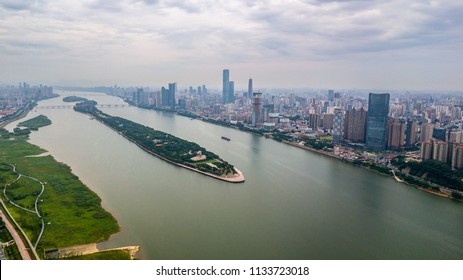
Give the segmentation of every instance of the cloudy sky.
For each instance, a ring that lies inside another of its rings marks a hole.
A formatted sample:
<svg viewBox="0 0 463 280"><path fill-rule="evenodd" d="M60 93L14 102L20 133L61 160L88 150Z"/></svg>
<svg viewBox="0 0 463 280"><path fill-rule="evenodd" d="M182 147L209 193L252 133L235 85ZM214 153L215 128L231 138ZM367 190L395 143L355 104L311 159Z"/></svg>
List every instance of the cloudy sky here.
<svg viewBox="0 0 463 280"><path fill-rule="evenodd" d="M252 77L256 87L296 87L463 90L463 1L389 0L330 1L326 0L272 0L250 1L202 0L183 1L179 0L82 0L0 0L0 83L16 84L20 81L58 85L127 85L160 86L175 81L181 86L206 84L210 88L221 86L222 69L228 68L237 88L246 87L248 78Z"/></svg>

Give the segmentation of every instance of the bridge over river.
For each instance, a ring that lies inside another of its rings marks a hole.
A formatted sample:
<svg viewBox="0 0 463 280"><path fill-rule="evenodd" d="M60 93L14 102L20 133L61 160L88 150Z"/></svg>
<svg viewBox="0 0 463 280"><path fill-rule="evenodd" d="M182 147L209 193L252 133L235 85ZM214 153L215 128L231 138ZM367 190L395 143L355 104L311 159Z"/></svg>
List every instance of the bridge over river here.
<svg viewBox="0 0 463 280"><path fill-rule="evenodd" d="M73 105L45 105L43 106L39 106L33 107L36 109L71 109L75 106ZM131 107L131 105L125 104L97 104L96 107L101 108L118 108Z"/></svg>

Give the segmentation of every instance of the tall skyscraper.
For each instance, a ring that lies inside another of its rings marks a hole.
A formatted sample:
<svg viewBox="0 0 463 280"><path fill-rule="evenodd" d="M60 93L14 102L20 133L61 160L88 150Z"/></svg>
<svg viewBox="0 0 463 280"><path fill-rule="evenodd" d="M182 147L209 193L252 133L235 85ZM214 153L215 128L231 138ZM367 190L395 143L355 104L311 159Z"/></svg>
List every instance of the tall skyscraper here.
<svg viewBox="0 0 463 280"><path fill-rule="evenodd" d="M334 90L329 90L328 93L328 100L332 102L334 99Z"/></svg>
<svg viewBox="0 0 463 280"><path fill-rule="evenodd" d="M229 96L230 95L229 92L230 88L229 81L229 71L228 69L224 69L223 72L223 103L225 104L230 103Z"/></svg>
<svg viewBox="0 0 463 280"><path fill-rule="evenodd" d="M332 137L333 135L333 143L337 144L341 142L342 138L342 134L344 125L344 113L342 109L340 108L335 108L334 111L333 130Z"/></svg>
<svg viewBox="0 0 463 280"><path fill-rule="evenodd" d="M447 139L447 132L446 128L444 128L434 127L433 130L432 137L439 140L444 141L448 140Z"/></svg>
<svg viewBox="0 0 463 280"><path fill-rule="evenodd" d="M168 103L172 110L176 109L175 108L175 95L177 88L177 87L176 83L169 83L169 99Z"/></svg>
<svg viewBox="0 0 463 280"><path fill-rule="evenodd" d="M447 163L448 159L448 155L449 145L447 142L435 140L433 143L433 159L436 160L446 163Z"/></svg>
<svg viewBox="0 0 463 280"><path fill-rule="evenodd" d="M451 165L452 169L463 169L463 144L451 144L453 145L452 154L452 160Z"/></svg>
<svg viewBox="0 0 463 280"><path fill-rule="evenodd" d="M421 159L424 160L428 160L432 159L432 155L433 145L432 141L428 140L430 141L421 142L421 146L420 151Z"/></svg>
<svg viewBox="0 0 463 280"><path fill-rule="evenodd" d="M253 107L252 116L252 126L256 127L260 125L262 122L262 116L263 106L262 97L262 93L258 92L254 92L253 94L252 109Z"/></svg>
<svg viewBox="0 0 463 280"><path fill-rule="evenodd" d="M134 100L135 104L140 105L142 105L143 101L143 98L144 92L143 88L137 88L137 90L134 94Z"/></svg>
<svg viewBox="0 0 463 280"><path fill-rule="evenodd" d="M432 139L433 130L434 126L434 124L430 124L426 123L428 124L423 124L421 127L421 135L420 142L424 142L428 141Z"/></svg>
<svg viewBox="0 0 463 280"><path fill-rule="evenodd" d="M453 143L463 143L463 131L461 130L452 130L454 131L450 131L449 136L448 142Z"/></svg>
<svg viewBox="0 0 463 280"><path fill-rule="evenodd" d="M387 143L387 127L388 121L389 105L390 95L386 93L381 94L369 93L369 104L367 116L366 137L366 147L371 150L378 151L382 151L386 149Z"/></svg>
<svg viewBox="0 0 463 280"><path fill-rule="evenodd" d="M161 90L161 101L162 107L166 107L169 106L169 90L164 87L162 87Z"/></svg>
<svg viewBox="0 0 463 280"><path fill-rule="evenodd" d="M345 115L344 126L344 138L350 141L354 142L361 143L365 142L365 134L367 115L367 111L363 108L358 109L354 108L347 111Z"/></svg>
<svg viewBox="0 0 463 280"><path fill-rule="evenodd" d="M390 122L389 121L388 130L388 149L393 150L397 150L402 149L404 148L405 140L405 132L406 128L405 121L403 120L395 119Z"/></svg>
<svg viewBox="0 0 463 280"><path fill-rule="evenodd" d="M160 108L161 106L162 108L162 93L160 92L156 92L155 95L155 103L156 107Z"/></svg>
<svg viewBox="0 0 463 280"><path fill-rule="evenodd" d="M251 98L252 97L253 89L253 80L251 79L249 79L248 84L248 89L247 98Z"/></svg>
<svg viewBox="0 0 463 280"><path fill-rule="evenodd" d="M321 124L321 118L320 114L309 114L308 116L309 126L312 130L313 131L317 131Z"/></svg>
<svg viewBox="0 0 463 280"><path fill-rule="evenodd" d="M234 88L234 81L229 81L229 90L228 95L229 93L228 102L226 103L234 103L235 99Z"/></svg>
<svg viewBox="0 0 463 280"><path fill-rule="evenodd" d="M410 121L407 122L406 135L406 141L405 145L406 147L410 147L414 145L416 142L417 137L416 136L416 129L417 125L415 121L408 120Z"/></svg>
<svg viewBox="0 0 463 280"><path fill-rule="evenodd" d="M322 127L325 129L333 129L334 115L332 114L323 114L322 117Z"/></svg>

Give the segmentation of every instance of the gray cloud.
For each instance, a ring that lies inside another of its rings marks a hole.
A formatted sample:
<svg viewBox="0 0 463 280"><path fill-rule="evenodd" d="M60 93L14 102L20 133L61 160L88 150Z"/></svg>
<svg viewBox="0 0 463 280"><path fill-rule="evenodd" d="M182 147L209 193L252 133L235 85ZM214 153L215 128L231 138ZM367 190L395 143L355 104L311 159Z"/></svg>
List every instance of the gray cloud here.
<svg viewBox="0 0 463 280"><path fill-rule="evenodd" d="M16 11L31 10L35 10L41 6L42 4L43 6L43 1L41 0L2 0L0 3L0 7L5 9L8 10Z"/></svg>
<svg viewBox="0 0 463 280"><path fill-rule="evenodd" d="M260 69L256 65L267 65L259 71L269 71L270 66L307 71L332 67L336 64L357 65L364 61L376 61L385 65L392 62L385 59L391 55L402 61L411 61L411 57L420 61L419 71L437 71L436 62L430 58L437 54L444 61L463 63L463 5L454 1L385 0L367 1L323 1L319 0L293 1L229 1L131 0L82 2L77 0L61 1L8 1L0 2L0 61L12 61L11 56L32 64L39 60L36 53L40 53L40 64L45 56L58 57L70 65L87 63L108 65L115 63L128 72L150 68L171 68L177 65L184 69L203 66L209 69L246 65L254 69ZM5 66L0 66L0 76L5 70ZM327 73L333 75L331 68Z"/></svg>
<svg viewBox="0 0 463 280"><path fill-rule="evenodd" d="M8 1L4 1L0 2L0 6L3 8L13 10L25 10L29 8L29 7L33 5L34 1L30 0L26 1L12 1L6 0Z"/></svg>

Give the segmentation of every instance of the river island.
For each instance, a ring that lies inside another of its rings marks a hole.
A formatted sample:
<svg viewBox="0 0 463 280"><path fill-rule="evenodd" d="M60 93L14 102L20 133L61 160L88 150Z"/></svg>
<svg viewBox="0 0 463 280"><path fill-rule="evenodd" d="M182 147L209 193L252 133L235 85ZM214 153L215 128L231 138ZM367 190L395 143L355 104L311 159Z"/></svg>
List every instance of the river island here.
<svg viewBox="0 0 463 280"><path fill-rule="evenodd" d="M108 126L130 141L134 143L143 150L161 159L178 166L224 181L234 183L240 183L246 181L241 171L231 164L225 161L218 156L195 143L179 138L175 136L131 121L126 119L109 115L96 108L97 102L88 100L76 104L74 110L78 112L84 113Z"/></svg>

